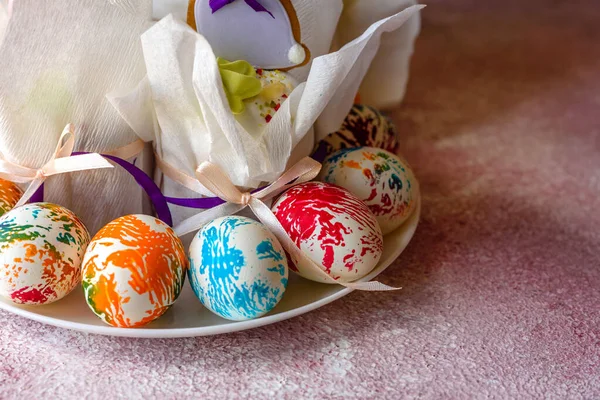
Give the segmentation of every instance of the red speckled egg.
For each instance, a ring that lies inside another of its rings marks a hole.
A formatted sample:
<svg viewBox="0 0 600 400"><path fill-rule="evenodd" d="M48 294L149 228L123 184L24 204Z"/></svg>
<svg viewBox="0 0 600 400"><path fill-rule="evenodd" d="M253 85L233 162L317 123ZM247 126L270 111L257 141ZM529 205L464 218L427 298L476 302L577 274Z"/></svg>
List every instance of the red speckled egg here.
<svg viewBox="0 0 600 400"><path fill-rule="evenodd" d="M383 238L381 230L375 217L364 203L345 189L334 185L317 182L309 182L293 187L282 195L273 206L273 212L296 245L307 254L310 259L323 267L323 270L333 278L345 282L352 282L365 276L375 268L381 257L383 249ZM325 281L306 262L290 259L291 268L305 278L320 282Z"/></svg>

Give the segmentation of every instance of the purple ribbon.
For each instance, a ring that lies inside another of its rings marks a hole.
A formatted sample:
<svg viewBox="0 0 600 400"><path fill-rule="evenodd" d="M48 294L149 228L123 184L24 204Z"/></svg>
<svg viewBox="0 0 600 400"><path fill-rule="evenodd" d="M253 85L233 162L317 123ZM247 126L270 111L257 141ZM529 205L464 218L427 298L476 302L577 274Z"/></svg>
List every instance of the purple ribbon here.
<svg viewBox="0 0 600 400"><path fill-rule="evenodd" d="M127 171L135 180L138 184L146 193L150 199L154 207L157 217L168 225L172 227L173 223L172 216L166 199L152 178L150 178L147 174L132 163L115 156L107 155L101 155L104 157L112 161ZM75 155L87 153L72 153Z"/></svg>
<svg viewBox="0 0 600 400"><path fill-rule="evenodd" d="M29 201L29 203L39 203L44 201L44 185L42 184L38 189L31 197Z"/></svg>
<svg viewBox="0 0 600 400"><path fill-rule="evenodd" d="M226 203L226 201L218 197L192 198L178 198L166 197L166 201L171 204L188 208L201 209L208 209L216 207ZM253 190L251 193L257 193L265 187Z"/></svg>
<svg viewBox="0 0 600 400"><path fill-rule="evenodd" d="M216 207L225 203L225 201L218 197L192 198L179 198L165 197L160 189L153 180L147 174L132 163L117 157L103 154L102 156L112 161L121 167L131 175L142 189L146 192L152 203L155 211L158 218L172 227L173 223L172 216L169 208L169 204L196 209L210 209ZM327 148L322 144L311 157L321 163L326 156ZM30 199L30 203L44 202L44 185L42 185ZM73 155L90 154L86 152L74 152ZM252 194L261 190L264 188L260 188L252 191Z"/></svg>
<svg viewBox="0 0 600 400"><path fill-rule="evenodd" d="M316 149L311 156L314 160L320 162L318 163L323 163L325 159L329 156L330 151L328 147L328 145L325 141L321 141Z"/></svg>
<svg viewBox="0 0 600 400"><path fill-rule="evenodd" d="M211 8L213 14L229 4L230 4L237 0L209 0L209 5ZM267 9L257 0L243 0L256 12L264 12L268 13L271 17L275 19L274 15Z"/></svg>
<svg viewBox="0 0 600 400"><path fill-rule="evenodd" d="M167 200L152 178L150 178L147 174L132 163L114 156L102 154L103 157L112 161L121 167L129 173L146 193L149 197L154 207L157 217L168 225L172 227L173 223L172 216L168 205ZM30 203L44 202L44 185L42 185L30 199ZM78 155L89 154L88 152L74 152L73 155Z"/></svg>

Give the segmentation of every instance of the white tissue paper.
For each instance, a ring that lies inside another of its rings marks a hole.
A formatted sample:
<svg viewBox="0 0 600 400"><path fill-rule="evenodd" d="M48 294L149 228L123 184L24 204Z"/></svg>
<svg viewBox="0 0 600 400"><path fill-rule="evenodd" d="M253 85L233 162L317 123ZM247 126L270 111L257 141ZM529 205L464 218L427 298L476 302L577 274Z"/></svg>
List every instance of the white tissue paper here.
<svg viewBox="0 0 600 400"><path fill-rule="evenodd" d="M139 36L150 27L150 4L138 8L126 0L65 0L55 1L19 0L14 3L13 11L0 52L0 149L8 160L33 168L41 167L51 157L60 135L67 123L73 123L76 128L76 151L102 152L110 151L135 141L138 137L105 98L106 93L121 87L132 87L144 77L145 71ZM110 170L88 171L52 177L46 181L45 199L71 209L82 218L92 233L114 218L143 211L144 197L139 185L124 171L116 167ZM137 166L149 161L149 154L137 158ZM153 166L144 164L149 172Z"/></svg>
<svg viewBox="0 0 600 400"><path fill-rule="evenodd" d="M165 17L141 37L148 76L129 94L110 96L113 105L136 132L146 140L154 140L156 153L165 161L191 177L201 163L208 160L220 166L230 177L234 184L246 188L257 188L261 183L273 181L285 171L290 161L309 155L311 147L303 147L301 151L294 151L315 124L317 140L338 129L352 106L358 88L378 51L382 34L400 29L422 7L414 6L372 25L360 36L338 51L315 58L305 82L298 85L267 126L262 136L253 136L236 121L228 105L215 57L207 41L187 25L172 16ZM195 193L159 175L165 195L172 197L188 197L213 196L205 189L198 186ZM177 223L199 211L172 207L174 221Z"/></svg>
<svg viewBox="0 0 600 400"><path fill-rule="evenodd" d="M383 36L379 53L373 61L369 72L361 85L360 92L363 103L381 109L388 109L396 106L400 103L404 96L409 75L409 66L414 47L414 43L420 31L420 14L416 14L399 29ZM363 32L373 23L403 10L417 3L416 0L344 0L344 10L336 33L335 44L340 47L351 41Z"/></svg>
<svg viewBox="0 0 600 400"><path fill-rule="evenodd" d="M313 61L317 57L330 53L335 33L343 7L342 0L329 0L325 2L322 0L293 0L292 3L296 10L301 27L302 33L302 41L310 49ZM311 63L307 64L309 65L291 70L290 74L300 82L306 81L311 68Z"/></svg>

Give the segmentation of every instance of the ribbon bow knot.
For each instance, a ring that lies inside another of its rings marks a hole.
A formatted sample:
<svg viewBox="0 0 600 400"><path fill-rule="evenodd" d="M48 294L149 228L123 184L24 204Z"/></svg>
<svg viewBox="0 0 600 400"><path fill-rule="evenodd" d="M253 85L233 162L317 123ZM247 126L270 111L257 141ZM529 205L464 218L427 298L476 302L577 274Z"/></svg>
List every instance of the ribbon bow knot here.
<svg viewBox="0 0 600 400"><path fill-rule="evenodd" d="M242 194L240 204L248 207L252 199L252 195L250 192L246 192Z"/></svg>
<svg viewBox="0 0 600 400"><path fill-rule="evenodd" d="M79 171L107 168L113 168L113 166L100 155L95 153L80 155L72 155L75 143L74 127L72 124L68 124L63 131L53 154L48 162L38 169L25 167L7 160L0 153L0 178L17 183L31 183L15 207L18 207L28 202L35 193L42 185L47 178L56 175Z"/></svg>
<svg viewBox="0 0 600 400"><path fill-rule="evenodd" d="M227 174L218 166L210 162L203 162L194 174L203 187L225 201L225 204L207 210L184 221L175 228L175 232L180 236L196 231L206 224L217 218L235 214L247 207L251 209L255 215L275 236L292 259L300 261L311 268L326 282L337 284L353 289L368 291L387 291L396 289L378 282L343 282L336 280L325 272L324 268L313 261L295 244L271 210L264 202L271 199L296 185L310 181L317 177L321 168L321 164L309 157L305 157L287 171L278 179L267 187L252 193L242 191L233 184Z"/></svg>

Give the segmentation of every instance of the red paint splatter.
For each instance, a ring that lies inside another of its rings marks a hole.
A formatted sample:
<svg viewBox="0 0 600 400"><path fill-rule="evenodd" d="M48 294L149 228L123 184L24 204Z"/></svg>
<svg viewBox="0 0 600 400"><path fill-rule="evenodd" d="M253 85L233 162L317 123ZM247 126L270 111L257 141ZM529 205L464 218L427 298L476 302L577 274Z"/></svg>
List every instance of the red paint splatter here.
<svg viewBox="0 0 600 400"><path fill-rule="evenodd" d="M351 271L356 260L355 259L356 251L354 248L351 253L346 255L343 260L345 267L349 269Z"/></svg>
<svg viewBox="0 0 600 400"><path fill-rule="evenodd" d="M369 197L364 201L369 202L375 199L376 198L378 193L376 188L373 188L369 196Z"/></svg>
<svg viewBox="0 0 600 400"><path fill-rule="evenodd" d="M341 247L346 247L345 238L353 233L353 229L340 221L354 220L360 225L367 227L368 234L363 234L360 240L361 244L360 253L363 257L367 253L379 254L383 248L382 236L372 233L378 231L377 222L365 204L344 189L334 185L315 182L309 182L295 187L286 192L280 199L274 212L284 228L296 245L300 248L302 243L307 243L316 239L324 253L322 264L329 273L335 262L335 253ZM354 270L354 265L361 260L355 254L357 249L352 249L353 254L343 257L344 266L350 271Z"/></svg>
<svg viewBox="0 0 600 400"><path fill-rule="evenodd" d="M58 296L56 293L51 287L47 286L41 290L37 288L26 287L19 290L11 294L11 299L16 302L20 304L43 304L47 303L49 299L54 299Z"/></svg>
<svg viewBox="0 0 600 400"><path fill-rule="evenodd" d="M381 199L379 203L372 204L368 205L372 213L376 216L394 216L398 214L394 210L394 206L393 201L388 192L381 195Z"/></svg>

